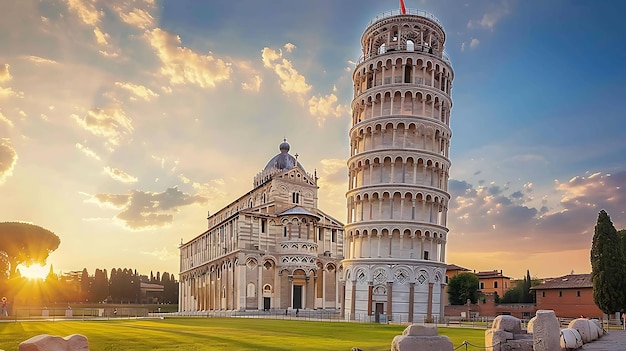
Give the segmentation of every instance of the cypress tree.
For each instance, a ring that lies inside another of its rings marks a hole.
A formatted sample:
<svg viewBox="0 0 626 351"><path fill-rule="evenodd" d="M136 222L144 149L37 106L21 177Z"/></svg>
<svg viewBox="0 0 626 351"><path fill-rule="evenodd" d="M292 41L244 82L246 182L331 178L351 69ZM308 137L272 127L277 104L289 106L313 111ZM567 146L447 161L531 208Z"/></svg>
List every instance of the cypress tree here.
<svg viewBox="0 0 626 351"><path fill-rule="evenodd" d="M609 215L603 210L601 210L595 228L590 257L592 269L591 276L593 284L593 295L594 301L601 311L609 315L626 307L626 259L622 250L617 232L610 219Z"/></svg>

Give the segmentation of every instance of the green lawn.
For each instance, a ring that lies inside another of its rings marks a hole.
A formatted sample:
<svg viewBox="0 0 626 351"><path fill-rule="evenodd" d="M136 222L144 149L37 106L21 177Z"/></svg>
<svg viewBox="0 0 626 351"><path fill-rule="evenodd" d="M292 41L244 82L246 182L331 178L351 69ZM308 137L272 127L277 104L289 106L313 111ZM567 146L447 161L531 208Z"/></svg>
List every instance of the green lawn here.
<svg viewBox="0 0 626 351"><path fill-rule="evenodd" d="M101 321L58 321L0 322L0 350L17 351L19 343L35 335L46 334L61 336L80 334L88 336L90 351L203 350L292 350L296 349L311 350L349 350L353 347L358 347L366 351L389 350L393 337L400 334L405 326L393 325L287 320L233 318L173 318L160 319L125 319ZM439 334L449 336L454 346L458 347L466 340L474 345L484 345L484 329L456 328L439 328Z"/></svg>

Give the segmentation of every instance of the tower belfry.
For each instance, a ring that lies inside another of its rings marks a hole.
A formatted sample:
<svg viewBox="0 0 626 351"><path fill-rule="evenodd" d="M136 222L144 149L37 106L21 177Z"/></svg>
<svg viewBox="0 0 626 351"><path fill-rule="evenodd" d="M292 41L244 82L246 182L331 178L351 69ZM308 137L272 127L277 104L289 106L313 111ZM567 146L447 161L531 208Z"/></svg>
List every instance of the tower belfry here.
<svg viewBox="0 0 626 351"><path fill-rule="evenodd" d="M348 165L349 183L346 196L348 211L345 242L343 314L346 319L366 319L377 320L384 314L388 320L415 322L435 320L443 316L445 277L445 247L447 243L448 183L450 165L449 148L452 134L450 127L451 91L454 74L449 59L444 51L445 31L436 17L427 12L404 8L380 14L368 24L361 37L362 55L353 73L354 93Z"/></svg>

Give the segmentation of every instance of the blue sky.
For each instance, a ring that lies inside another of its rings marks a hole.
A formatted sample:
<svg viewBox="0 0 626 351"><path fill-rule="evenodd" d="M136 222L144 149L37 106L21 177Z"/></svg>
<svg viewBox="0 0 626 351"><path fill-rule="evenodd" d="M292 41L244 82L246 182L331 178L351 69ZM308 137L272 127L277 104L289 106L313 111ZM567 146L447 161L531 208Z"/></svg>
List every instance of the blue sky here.
<svg viewBox="0 0 626 351"><path fill-rule="evenodd" d="M215 211L252 188L252 179L277 152L284 136L305 168L319 175L321 209L345 222L346 166L353 66L360 56L360 37L368 22L380 13L399 8L398 1L161 1L153 0L121 1L73 0L58 1L0 0L0 177L0 212L2 221L27 221L46 227L61 236L61 246L49 257L55 271L123 267L178 273L178 244L199 235L206 227L206 213ZM446 49L456 71L452 90L451 193L447 261L474 270L502 269L505 276L522 277L528 268L534 276L544 277L589 272L589 249L598 212L606 208L618 230L626 227L626 140L622 135L626 126L626 73L622 15L626 5L618 1L404 1L407 7L428 11L440 19L447 33Z"/></svg>

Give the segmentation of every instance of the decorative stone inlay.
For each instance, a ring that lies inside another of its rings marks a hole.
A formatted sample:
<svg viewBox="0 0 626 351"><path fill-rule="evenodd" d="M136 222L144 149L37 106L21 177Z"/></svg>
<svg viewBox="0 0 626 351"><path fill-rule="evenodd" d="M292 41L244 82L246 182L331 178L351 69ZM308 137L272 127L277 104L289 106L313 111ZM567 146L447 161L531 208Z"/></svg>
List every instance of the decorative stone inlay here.
<svg viewBox="0 0 626 351"><path fill-rule="evenodd" d="M257 261L254 259L249 259L246 264L249 269L253 269L257 267Z"/></svg>
<svg viewBox="0 0 626 351"><path fill-rule="evenodd" d="M400 284L405 284L408 279L408 273L404 270L398 270L397 272L396 270L394 277L396 282L397 282Z"/></svg>
<svg viewBox="0 0 626 351"><path fill-rule="evenodd" d="M356 277L357 277L357 281L362 284L366 282L366 278L367 278L365 273L363 269L359 269L357 272Z"/></svg>
<svg viewBox="0 0 626 351"><path fill-rule="evenodd" d="M374 273L374 277L373 275L374 281L375 283L380 284L385 283L387 280L387 275L384 269L377 269Z"/></svg>
<svg viewBox="0 0 626 351"><path fill-rule="evenodd" d="M422 273L421 272L417 279L417 281L421 284L422 284L427 280L426 276Z"/></svg>

